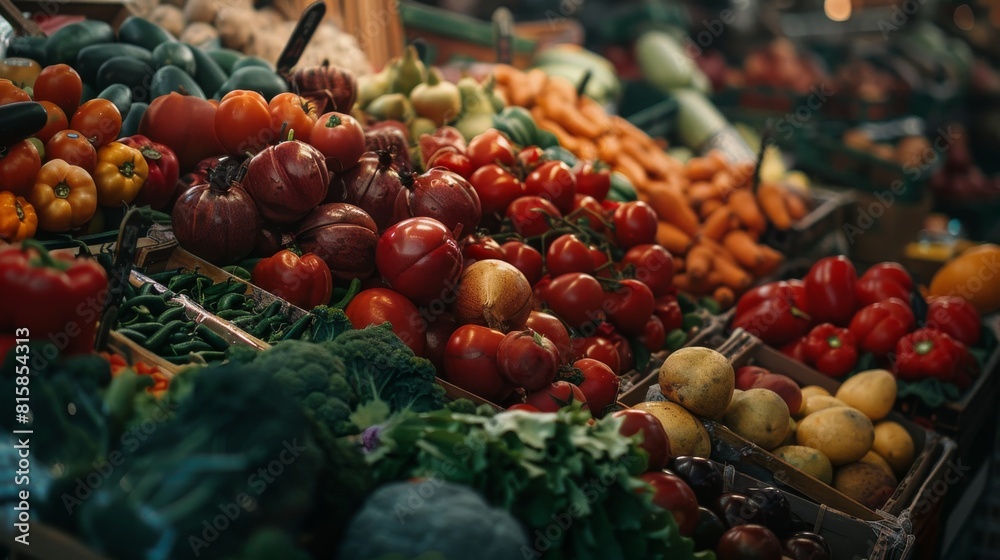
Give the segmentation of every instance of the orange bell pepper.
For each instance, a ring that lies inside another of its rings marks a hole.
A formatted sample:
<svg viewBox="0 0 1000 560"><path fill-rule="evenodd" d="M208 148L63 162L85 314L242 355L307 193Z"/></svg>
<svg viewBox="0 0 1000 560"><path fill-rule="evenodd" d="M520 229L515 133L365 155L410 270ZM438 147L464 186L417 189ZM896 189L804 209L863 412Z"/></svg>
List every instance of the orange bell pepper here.
<svg viewBox="0 0 1000 560"><path fill-rule="evenodd" d="M17 242L34 236L37 230L38 220L34 209L24 197L15 196L11 191L0 192L0 239L9 243Z"/></svg>
<svg viewBox="0 0 1000 560"><path fill-rule="evenodd" d="M93 179L85 169L72 165L61 159L54 159L44 164L38 173L35 184L28 197L28 201L34 208L38 219L39 229L50 232L64 232L84 225L93 217L97 209L97 190Z"/></svg>
<svg viewBox="0 0 1000 560"><path fill-rule="evenodd" d="M148 164L140 151L120 142L111 142L99 148L97 156L97 162L93 178L96 185L98 205L110 207L115 207L132 202L139 193L149 173Z"/></svg>

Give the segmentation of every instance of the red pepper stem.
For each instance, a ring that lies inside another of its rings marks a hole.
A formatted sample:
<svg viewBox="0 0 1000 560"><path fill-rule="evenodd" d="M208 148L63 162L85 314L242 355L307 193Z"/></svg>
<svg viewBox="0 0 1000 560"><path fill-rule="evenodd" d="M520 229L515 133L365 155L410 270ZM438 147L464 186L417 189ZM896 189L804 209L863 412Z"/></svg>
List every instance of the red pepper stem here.
<svg viewBox="0 0 1000 560"><path fill-rule="evenodd" d="M36 239L26 239L21 242L23 249L34 249L37 254L31 260L33 266L52 268L62 271L66 270L70 267L70 262L55 259L44 245Z"/></svg>
<svg viewBox="0 0 1000 560"><path fill-rule="evenodd" d="M827 343L831 349L836 349L842 347L842 342L840 338L836 335L832 335L827 338Z"/></svg>
<svg viewBox="0 0 1000 560"><path fill-rule="evenodd" d="M344 296L340 301L330 307L336 309L344 309L357 294L360 290L361 284L361 280L357 278L353 278Z"/></svg>
<svg viewBox="0 0 1000 560"><path fill-rule="evenodd" d="M932 351L934 347L934 342L931 340L924 340L917 342L914 346L914 350L916 354L921 355L925 355Z"/></svg>

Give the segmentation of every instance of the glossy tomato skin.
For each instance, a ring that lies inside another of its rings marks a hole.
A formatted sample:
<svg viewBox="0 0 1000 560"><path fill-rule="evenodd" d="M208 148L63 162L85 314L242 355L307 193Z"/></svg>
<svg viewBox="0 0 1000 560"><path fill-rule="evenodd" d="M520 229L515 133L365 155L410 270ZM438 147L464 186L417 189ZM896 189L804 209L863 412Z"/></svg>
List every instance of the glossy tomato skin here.
<svg viewBox="0 0 1000 560"><path fill-rule="evenodd" d="M27 196L35 184L35 180L42 166L41 159L34 145L26 140L22 140L7 149L5 154L0 159L0 183L2 190L13 192L17 196Z"/></svg>
<svg viewBox="0 0 1000 560"><path fill-rule="evenodd" d="M235 90L226 94L220 102L214 118L214 132L227 154L240 155L250 152L256 153L277 140L276 136L271 130L271 114L267 102L259 92L247 90Z"/></svg>
<svg viewBox="0 0 1000 560"><path fill-rule="evenodd" d="M762 525L751 524L733 527L726 531L720 539L716 551L718 560L782 560L782 546L775 534Z"/></svg>
<svg viewBox="0 0 1000 560"><path fill-rule="evenodd" d="M445 375L448 381L455 385L492 402L502 402L515 388L506 382L500 372L497 360L498 349L505 336L502 332L486 327L471 324L459 326L451 336L445 349Z"/></svg>
<svg viewBox="0 0 1000 560"><path fill-rule="evenodd" d="M442 167L457 174L466 179L471 177L475 169L467 155L451 150L441 150L427 162L426 168Z"/></svg>
<svg viewBox="0 0 1000 560"><path fill-rule="evenodd" d="M584 395L582 391L575 385L566 381L559 380L554 382L544 389L527 394L525 403L535 407L542 412L555 412L564 406L570 403L583 403L583 408L589 408Z"/></svg>
<svg viewBox="0 0 1000 560"><path fill-rule="evenodd" d="M537 146L526 146L519 151L516 155L517 164L519 168L523 170L525 174L529 173L544 160L544 150Z"/></svg>
<svg viewBox="0 0 1000 560"><path fill-rule="evenodd" d="M81 167L92 174L96 166L97 154L96 150L81 132L69 129L56 132L45 145L46 159L62 159L68 163Z"/></svg>
<svg viewBox="0 0 1000 560"><path fill-rule="evenodd" d="M660 421L650 413L636 409L625 409L614 412L612 416L623 420L618 431L624 436L629 437L641 432L641 441L640 446L648 455L647 471L660 471L666 467L672 455L669 438Z"/></svg>
<svg viewBox="0 0 1000 560"><path fill-rule="evenodd" d="M606 299L606 295L598 280L589 274L575 272L561 275L552 279L546 290L545 301L556 315L565 321L572 328L584 328L604 320L605 314L602 308Z"/></svg>
<svg viewBox="0 0 1000 560"><path fill-rule="evenodd" d="M99 98L90 100L78 107L70 121L70 128L78 131L82 134L97 148L113 141L118 137L122 126L122 117L118 108L108 100Z"/></svg>
<svg viewBox="0 0 1000 560"><path fill-rule="evenodd" d="M432 362L438 372L444 372L444 357L447 344L451 336L459 326L451 313L443 312L439 314L428 314L425 318L426 325L425 340L423 356Z"/></svg>
<svg viewBox="0 0 1000 560"><path fill-rule="evenodd" d="M673 283L674 269L673 258L669 251L659 244L652 243L635 245L628 249L622 259L622 265L631 265L633 269L633 277L647 285L652 291L655 298L674 293Z"/></svg>
<svg viewBox="0 0 1000 560"><path fill-rule="evenodd" d="M515 163L515 153L514 146L506 136L497 130L491 128L476 136L469 142L466 152L473 168L477 169L490 164L499 164L510 167Z"/></svg>
<svg viewBox="0 0 1000 560"><path fill-rule="evenodd" d="M526 194L522 183L510 172L497 164L490 164L477 168L468 179L479 196L482 209L482 214L484 218L490 217L498 221L504 214L510 204L516 199Z"/></svg>
<svg viewBox="0 0 1000 560"><path fill-rule="evenodd" d="M509 384L530 391L540 390L552 383L555 379L560 363L559 351L554 343L539 333L531 330L513 331L506 334L498 349L497 360L500 373Z"/></svg>
<svg viewBox="0 0 1000 560"><path fill-rule="evenodd" d="M699 514L697 498L689 486L678 476L661 471L644 473L639 478L653 487L653 503L662 508L672 513L682 535L691 537L698 522Z"/></svg>
<svg viewBox="0 0 1000 560"><path fill-rule="evenodd" d="M657 298L655 302L653 312L661 321L666 332L669 333L676 329L680 329L683 324L683 313L675 296L668 295Z"/></svg>
<svg viewBox="0 0 1000 560"><path fill-rule="evenodd" d="M636 335L642 334L653 311L655 299L649 287L644 283L634 279L624 279L619 282L617 288L612 294L614 304L606 307L608 319L621 334Z"/></svg>
<svg viewBox="0 0 1000 560"><path fill-rule="evenodd" d="M81 77L72 67L66 64L55 64L43 68L37 77L33 89L34 96L36 101L48 101L54 103L60 107L66 116L73 115L81 103L83 85Z"/></svg>
<svg viewBox="0 0 1000 560"><path fill-rule="evenodd" d="M4 105L17 102L31 101L32 99L29 94L9 80L7 79L0 79L0 105Z"/></svg>
<svg viewBox="0 0 1000 560"><path fill-rule="evenodd" d="M46 101L38 101L45 108L47 115L47 121L45 126L33 135L44 143L51 139L56 133L69 127L68 119L66 115L59 106L52 102Z"/></svg>
<svg viewBox="0 0 1000 560"><path fill-rule="evenodd" d="M386 288L373 288L358 292L345 309L345 313L355 328L359 329L388 322L392 325L393 332L418 356L424 356L426 325L417 307L400 293Z"/></svg>
<svg viewBox="0 0 1000 560"><path fill-rule="evenodd" d="M547 161L532 170L525 179L525 189L528 194L534 196L539 196L552 202L564 215L573 209L574 197L576 193L576 179L570 167L562 161Z"/></svg>
<svg viewBox="0 0 1000 560"><path fill-rule="evenodd" d="M591 160L583 160L576 165L573 169L576 180L576 187L577 193L593 197L599 202L604 200L607 196L610 190L611 181L610 168L603 164L599 164Z"/></svg>
<svg viewBox="0 0 1000 560"><path fill-rule="evenodd" d="M561 218L562 214L554 204L548 200L538 196L529 195L519 197L511 202L505 211L505 215L511 222L515 230L524 237L531 237L543 234L551 229L545 215L554 218Z"/></svg>
<svg viewBox="0 0 1000 560"><path fill-rule="evenodd" d="M655 315L651 315L638 339L649 352L653 353L662 350L666 341L666 331L661 320Z"/></svg>
<svg viewBox="0 0 1000 560"><path fill-rule="evenodd" d="M620 385L620 380L617 374L613 372L611 368L602 362L589 358L583 358L573 362L573 367L579 370L583 380L577 384L579 388L583 393L589 408L594 416L599 418L604 416L606 410L616 402Z"/></svg>
<svg viewBox="0 0 1000 560"><path fill-rule="evenodd" d="M586 358L596 360L606 365L614 374L619 375L622 373L622 366L620 356L615 344L610 339L599 336L586 337L570 339L573 347L572 355L575 361Z"/></svg>
<svg viewBox="0 0 1000 560"><path fill-rule="evenodd" d="M558 237L549 244L546 254L545 262L548 275L557 276L573 272L591 273L594 269L594 259L587 244L574 234L565 234Z"/></svg>
<svg viewBox="0 0 1000 560"><path fill-rule="evenodd" d="M193 170L198 163L206 158L222 154L224 150L215 132L215 119L217 108L210 102L194 96L181 95L175 91L152 100L141 118L138 132L153 141L162 143L173 149L178 158L182 173Z"/></svg>
<svg viewBox="0 0 1000 560"><path fill-rule="evenodd" d="M572 350L571 340L568 332L565 326L558 318L551 314L539 311L532 310L526 322L526 328L533 330L540 333L553 342L560 354L560 363L565 363L570 359Z"/></svg>
<svg viewBox="0 0 1000 560"><path fill-rule="evenodd" d="M462 269L462 255L457 243L449 230L438 221L430 218L417 217L407 219L391 226L381 235L377 243L375 259L377 268L389 286L419 305L426 305L449 294L457 285Z"/></svg>
<svg viewBox="0 0 1000 560"><path fill-rule="evenodd" d="M620 371L624 374L629 372L635 369L635 359L634 352L631 345L627 339L616 332L610 336L610 340L614 343L619 356L621 367Z"/></svg>
<svg viewBox="0 0 1000 560"><path fill-rule="evenodd" d="M578 192L574 197L574 202L572 210L572 214L576 216L573 220L579 223L585 217L588 227L597 233L602 233L606 230L605 223L605 217L604 210L599 201L591 196L581 194Z"/></svg>
<svg viewBox="0 0 1000 560"><path fill-rule="evenodd" d="M614 211L612 219L615 229L615 241L619 247L626 249L639 245L655 243L658 219L654 210L647 203L640 201L631 201L620 204Z"/></svg>
<svg viewBox="0 0 1000 560"><path fill-rule="evenodd" d="M528 412L541 412L537 407L530 405L526 403L517 403L512 405L511 405L506 408L507 411L516 411L518 410Z"/></svg>
<svg viewBox="0 0 1000 560"><path fill-rule="evenodd" d="M491 259L504 260L504 254L499 243L496 242L492 237L475 235L470 234L466 236L461 240L460 245L463 257L463 266L467 267L477 261Z"/></svg>
<svg viewBox="0 0 1000 560"><path fill-rule="evenodd" d="M544 261L541 253L529 245L519 241L509 241L502 244L501 247L503 254L502 260L509 263L522 272L529 283L533 286L542 278Z"/></svg>
<svg viewBox="0 0 1000 560"><path fill-rule="evenodd" d="M327 159L327 165L331 173L338 173L351 168L358 163L366 149L364 132L359 122L352 116L337 112L328 112L318 117L310 134L310 143L322 152Z"/></svg>
<svg viewBox="0 0 1000 560"><path fill-rule="evenodd" d="M279 140L287 139L290 132L294 140L309 142L313 126L319 115L314 103L293 92L285 92L277 95L268 103L268 107L271 119L271 131L275 138Z"/></svg>

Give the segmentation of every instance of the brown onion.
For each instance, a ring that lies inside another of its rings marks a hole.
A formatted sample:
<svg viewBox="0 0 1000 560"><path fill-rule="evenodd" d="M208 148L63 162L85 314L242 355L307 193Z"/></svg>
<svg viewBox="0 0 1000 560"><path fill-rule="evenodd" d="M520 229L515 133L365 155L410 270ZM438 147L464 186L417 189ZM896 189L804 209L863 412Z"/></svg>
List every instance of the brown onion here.
<svg viewBox="0 0 1000 560"><path fill-rule="evenodd" d="M296 241L303 252L315 253L323 259L330 268L334 278L343 280L362 279L369 277L375 271L375 250L378 240L375 223L369 215L356 206L343 203L331 203L319 206L301 222L296 237Z"/></svg>
<svg viewBox="0 0 1000 560"><path fill-rule="evenodd" d="M182 248L214 264L229 264L248 255L256 244L260 227L260 218L253 200L238 182L230 182L222 177L215 177L211 181L193 186L184 192L177 200L172 211L172 223L175 237Z"/></svg>
<svg viewBox="0 0 1000 560"><path fill-rule="evenodd" d="M494 259L487 259L475 262L463 271L455 296L453 311L459 323L464 324L469 323L486 326L504 332L523 329L532 308L533 300L532 288L523 274L515 267L503 261Z"/></svg>

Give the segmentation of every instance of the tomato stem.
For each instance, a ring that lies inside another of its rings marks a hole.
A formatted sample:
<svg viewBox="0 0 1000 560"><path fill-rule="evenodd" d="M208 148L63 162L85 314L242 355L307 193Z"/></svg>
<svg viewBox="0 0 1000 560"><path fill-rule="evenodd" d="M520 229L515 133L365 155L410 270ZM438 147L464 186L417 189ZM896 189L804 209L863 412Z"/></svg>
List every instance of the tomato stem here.
<svg viewBox="0 0 1000 560"><path fill-rule="evenodd" d="M25 217L23 208L21 204L15 199L14 206L15 212L19 220L23 222Z"/></svg>
<svg viewBox="0 0 1000 560"><path fill-rule="evenodd" d="M127 178L133 178L135 166L134 161L130 160L122 163L118 168L120 174Z"/></svg>
<svg viewBox="0 0 1000 560"><path fill-rule="evenodd" d="M71 187L65 182L61 182L56 185L53 188L54 193L57 198L64 199L68 198L71 192Z"/></svg>

